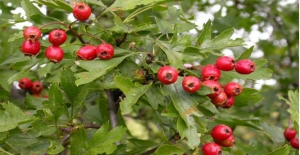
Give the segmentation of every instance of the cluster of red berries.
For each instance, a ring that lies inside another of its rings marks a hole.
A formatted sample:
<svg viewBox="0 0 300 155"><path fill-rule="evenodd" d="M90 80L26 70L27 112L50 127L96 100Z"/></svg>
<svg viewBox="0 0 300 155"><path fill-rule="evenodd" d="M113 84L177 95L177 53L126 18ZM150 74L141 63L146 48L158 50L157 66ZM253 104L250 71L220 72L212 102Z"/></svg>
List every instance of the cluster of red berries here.
<svg viewBox="0 0 300 155"><path fill-rule="evenodd" d="M249 74L255 71L256 66L254 62L248 59L243 59L236 62L233 58L226 56L222 56L216 60L215 64L211 64L204 66L201 72L202 76L201 78L203 82L198 78L194 76L185 76L182 82L182 86L185 91L192 93L197 92L200 88L202 84L211 88L212 93L207 95L211 100L211 101L215 106L225 108L229 108L233 106L234 102L234 96L238 96L242 91L242 86L235 82L230 82L225 85L223 90L222 85L218 81L221 76L221 71L232 71L234 68L237 73L244 74ZM166 84L171 84L177 81L178 75L178 70L170 66L162 66L158 71L158 79L161 83Z"/></svg>
<svg viewBox="0 0 300 155"><path fill-rule="evenodd" d="M230 147L234 145L235 143L235 138L233 134L232 135L232 130L230 127L223 124L218 124L220 125L216 125L211 131L211 135L214 141L214 142L205 143L202 147L202 151L203 155L218 155L222 154L222 147Z"/></svg>
<svg viewBox="0 0 300 155"><path fill-rule="evenodd" d="M114 48L111 44L107 43L102 43L97 46L96 47L92 45L86 45L82 47L78 50L76 54L78 58L79 58L83 60L92 60L96 58L97 56L101 59L103 60L107 60L113 58L114 54Z"/></svg>
<svg viewBox="0 0 300 155"><path fill-rule="evenodd" d="M41 97L41 93L44 87L42 83L39 81L31 81L30 79L26 78L21 78L19 81L18 85L21 89L28 90L32 95L37 97Z"/></svg>
<svg viewBox="0 0 300 155"><path fill-rule="evenodd" d="M296 136L297 134L296 130L292 129L294 128L289 127L287 128L286 128L284 132L284 136L287 141L289 141L289 144L294 148L299 150L299 140Z"/></svg>

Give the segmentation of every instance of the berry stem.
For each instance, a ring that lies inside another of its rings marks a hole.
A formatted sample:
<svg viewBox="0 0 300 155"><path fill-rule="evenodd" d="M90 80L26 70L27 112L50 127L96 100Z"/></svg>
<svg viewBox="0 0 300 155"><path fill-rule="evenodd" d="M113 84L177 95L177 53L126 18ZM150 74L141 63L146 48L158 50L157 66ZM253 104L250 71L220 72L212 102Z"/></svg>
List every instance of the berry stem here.
<svg viewBox="0 0 300 155"><path fill-rule="evenodd" d="M81 43L86 44L86 43L83 39L81 35L80 35L72 29L72 25L78 21L78 20L73 21L75 22L70 23L68 27L71 32L79 39Z"/></svg>
<svg viewBox="0 0 300 155"><path fill-rule="evenodd" d="M40 27L38 28L41 29L47 26L57 24L63 25L64 27L68 27L68 25L64 23L60 22L51 22L47 23L43 25Z"/></svg>
<svg viewBox="0 0 300 155"><path fill-rule="evenodd" d="M102 43L106 43L107 42L102 39L98 37L94 36L90 34L84 33L83 33L79 35L81 36L85 35L90 37L93 38L100 40Z"/></svg>

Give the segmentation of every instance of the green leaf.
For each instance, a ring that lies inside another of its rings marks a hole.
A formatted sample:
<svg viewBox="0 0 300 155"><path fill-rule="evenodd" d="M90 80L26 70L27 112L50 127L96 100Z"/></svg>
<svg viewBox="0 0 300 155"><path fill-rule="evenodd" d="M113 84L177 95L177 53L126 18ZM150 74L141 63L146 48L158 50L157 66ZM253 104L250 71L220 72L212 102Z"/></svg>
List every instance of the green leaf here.
<svg viewBox="0 0 300 155"><path fill-rule="evenodd" d="M34 130L34 132L36 135L36 137L45 136L49 136L55 133L56 129L55 127L48 126L42 122L39 121L37 122L32 123L32 126Z"/></svg>
<svg viewBox="0 0 300 155"><path fill-rule="evenodd" d="M207 57L207 55L203 53L201 53L199 48L193 47L186 47L183 52L183 60L190 62L195 61L202 60L202 59Z"/></svg>
<svg viewBox="0 0 300 155"><path fill-rule="evenodd" d="M120 76L116 76L114 80L116 86L124 93L126 97L120 102L120 106L122 114L127 114L131 112L133 110L132 107L138 100L138 99L148 91L152 85L152 83L151 83L147 85L141 85L137 83L133 84L130 79L125 79L125 78Z"/></svg>
<svg viewBox="0 0 300 155"><path fill-rule="evenodd" d="M130 10L135 8L136 6L141 5L145 5L158 3L159 2L164 0L125 0L127 1L121 0L117 0L103 12L103 14L109 11L124 10Z"/></svg>
<svg viewBox="0 0 300 155"><path fill-rule="evenodd" d="M160 90L155 87L151 87L146 93L146 95L150 104L152 107L152 108L156 110L158 106L159 103L163 103L165 99L162 94Z"/></svg>
<svg viewBox="0 0 300 155"><path fill-rule="evenodd" d="M159 144L152 141L154 140L146 140L132 139L128 139L129 142L135 145L134 149L131 150L133 151L127 152L125 153L130 154L141 154L147 150L160 146L162 144Z"/></svg>
<svg viewBox="0 0 300 155"><path fill-rule="evenodd" d="M200 143L200 138L196 135L198 135L196 126L188 127L184 121L184 120L179 118L177 121L177 128L179 133L181 137L181 139L185 138L187 139L187 143L188 145L191 149L195 149Z"/></svg>
<svg viewBox="0 0 300 155"><path fill-rule="evenodd" d="M171 66L177 68L181 68L183 67L182 58L181 54L177 52L172 51L172 49L171 49L169 44L163 42L158 40L155 41L158 46L164 51L167 56Z"/></svg>
<svg viewBox="0 0 300 155"><path fill-rule="evenodd" d="M168 144L165 144L161 146L155 151L155 155L170 155L179 154L177 155L181 154L184 154L185 152L183 148L180 148L176 146Z"/></svg>
<svg viewBox="0 0 300 155"><path fill-rule="evenodd" d="M50 88L49 91L49 102L53 107L58 108L63 102L63 98L61 90L59 88L59 84L57 83L53 83Z"/></svg>
<svg viewBox="0 0 300 155"><path fill-rule="evenodd" d="M174 33L173 27L171 26L170 25L170 21L162 19L156 18L155 19L155 20L160 32L163 34Z"/></svg>
<svg viewBox="0 0 300 155"><path fill-rule="evenodd" d="M235 96L235 102L234 106L239 107L247 106L250 103L255 103L262 99L263 97L264 96L260 95L258 90L250 88L243 88L243 90L241 94L237 96Z"/></svg>
<svg viewBox="0 0 300 155"><path fill-rule="evenodd" d="M255 46L251 46L250 48L245 50L236 60L237 61L243 59L248 59L251 55L253 51L254 47Z"/></svg>
<svg viewBox="0 0 300 155"><path fill-rule="evenodd" d="M288 155L290 151L290 147L286 144L285 145L277 149L272 151L272 152L265 154L266 155Z"/></svg>
<svg viewBox="0 0 300 155"><path fill-rule="evenodd" d="M211 30L212 32L211 27L212 27L211 24L211 20L209 20L204 24L203 25L203 29L200 34L197 40L196 45L200 45L205 47L208 46L209 46L211 39L211 32L212 34Z"/></svg>
<svg viewBox="0 0 300 155"><path fill-rule="evenodd" d="M77 86L76 87L75 82L76 79L73 72L69 69L66 69L61 72L60 81L61 81L60 85L63 91L64 91L68 98L71 104L72 102L72 105L75 101L75 100L80 92L80 88L82 88Z"/></svg>
<svg viewBox="0 0 300 155"><path fill-rule="evenodd" d="M88 83L104 75L108 72L115 68L118 64L120 64L123 60L133 54L129 54L124 56L115 58L108 60L89 61L79 60L81 61L76 61L76 64L82 68L88 71L89 72L84 72L78 73L75 75L78 79L75 82L76 85L79 85Z"/></svg>
<svg viewBox="0 0 300 155"><path fill-rule="evenodd" d="M19 39L23 39L24 38L23 33L23 31L19 31L15 33L9 37L7 42L12 42Z"/></svg>
<svg viewBox="0 0 300 155"><path fill-rule="evenodd" d="M281 129L283 128L276 127L278 126L271 125L265 122L261 122L262 131L273 141L276 143L282 143L286 140L285 139L283 134L279 134L277 133L282 133L285 132Z"/></svg>
<svg viewBox="0 0 300 155"><path fill-rule="evenodd" d="M86 132L84 128L84 127L80 126L82 127L77 127L77 129L76 129L72 132L71 133L70 137L71 137L70 139L71 143L70 154L75 155L82 155L85 151L87 147L87 143L86 140L87 142Z"/></svg>
<svg viewBox="0 0 300 155"><path fill-rule="evenodd" d="M109 154L113 153L117 148L115 144L113 143L120 141L126 132L126 128L118 126L118 127L111 129L113 130L108 131L109 129L109 123L107 122L101 126L101 128L96 131L93 137L88 143L87 148L87 152L84 154L100 154L104 153Z"/></svg>
<svg viewBox="0 0 300 155"><path fill-rule="evenodd" d="M34 117L29 115L24 114L22 110L18 107L13 104L14 103L8 102L6 103L1 103L1 105L4 109L4 111L2 110L0 110L0 132L8 131L15 128L19 125L25 123L34 119Z"/></svg>
<svg viewBox="0 0 300 155"><path fill-rule="evenodd" d="M65 150L66 149L62 146L61 142L55 141L50 140L50 145L47 152L49 154L55 154L53 155L58 154Z"/></svg>

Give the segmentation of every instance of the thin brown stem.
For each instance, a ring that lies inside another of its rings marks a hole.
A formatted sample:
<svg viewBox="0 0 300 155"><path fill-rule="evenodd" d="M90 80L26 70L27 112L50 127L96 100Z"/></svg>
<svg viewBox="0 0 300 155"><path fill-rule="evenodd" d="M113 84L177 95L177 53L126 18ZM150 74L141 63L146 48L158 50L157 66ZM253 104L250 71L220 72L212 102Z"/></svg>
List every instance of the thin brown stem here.
<svg viewBox="0 0 300 155"><path fill-rule="evenodd" d="M102 39L98 37L92 35L90 34L84 33L79 35L81 36L85 35L90 37L93 38L100 40L102 43L106 43L107 42Z"/></svg>
<svg viewBox="0 0 300 155"><path fill-rule="evenodd" d="M82 44L86 44L86 43L83 39L81 35L80 35L72 29L72 25L78 20L75 21L70 24L69 25L68 27L71 32L79 39Z"/></svg>
<svg viewBox="0 0 300 155"><path fill-rule="evenodd" d="M40 27L39 28L41 29L47 26L57 24L63 25L64 27L68 27L68 25L64 23L60 22L51 22L47 23L43 25Z"/></svg>
<svg viewBox="0 0 300 155"><path fill-rule="evenodd" d="M122 46L120 45L125 42L128 34L126 33L124 34L122 39L117 38L116 41L116 46L118 47Z"/></svg>

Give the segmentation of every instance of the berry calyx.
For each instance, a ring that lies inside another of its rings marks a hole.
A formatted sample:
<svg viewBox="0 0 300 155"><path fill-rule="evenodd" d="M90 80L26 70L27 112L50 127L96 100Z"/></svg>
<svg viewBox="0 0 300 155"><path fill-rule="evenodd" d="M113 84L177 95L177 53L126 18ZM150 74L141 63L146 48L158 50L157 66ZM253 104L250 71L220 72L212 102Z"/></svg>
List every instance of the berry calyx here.
<svg viewBox="0 0 300 155"><path fill-rule="evenodd" d="M30 89L31 93L34 94L40 94L42 91L44 87L42 83L38 81L34 81L36 82L32 82L32 87Z"/></svg>
<svg viewBox="0 0 300 155"><path fill-rule="evenodd" d="M299 139L296 137L290 140L290 145L294 148L299 150Z"/></svg>
<svg viewBox="0 0 300 155"><path fill-rule="evenodd" d="M203 70L202 68L202 77L204 81L208 80L212 80L216 81L220 79L221 75L221 71L214 65L211 64L209 65L204 66Z"/></svg>
<svg viewBox="0 0 300 155"><path fill-rule="evenodd" d="M103 43L101 44L96 47L96 51L97 55L100 59L105 60L111 59L114 55L114 48L111 44L105 43Z"/></svg>
<svg viewBox="0 0 300 155"><path fill-rule="evenodd" d="M34 56L38 54L40 50L41 46L39 41L37 40L33 42L34 41L29 40L25 40L22 45L22 49L21 47L22 53L26 56Z"/></svg>
<svg viewBox="0 0 300 155"><path fill-rule="evenodd" d="M229 126L222 124L218 124L220 125L217 125L212 129L211 134L212 138L216 140L224 140L228 138L232 135L232 130Z"/></svg>
<svg viewBox="0 0 300 155"><path fill-rule="evenodd" d="M40 38L41 36L41 30L38 28L34 26L32 26L25 28L25 30L23 31L23 35L26 40L32 40L30 41L34 42Z"/></svg>
<svg viewBox="0 0 300 155"><path fill-rule="evenodd" d="M227 94L227 101L221 106L223 109L227 109L231 108L234 104L235 100L234 101L234 96L228 96Z"/></svg>
<svg viewBox="0 0 300 155"><path fill-rule="evenodd" d="M202 147L202 151L203 155L222 155L222 150L221 146L215 143L211 142L209 143L205 143Z"/></svg>
<svg viewBox="0 0 300 155"><path fill-rule="evenodd" d="M54 30L50 32L49 35L48 39L50 43L52 43L54 45L58 46L62 44L66 41L67 37L67 35L65 31L61 30Z"/></svg>
<svg viewBox="0 0 300 155"><path fill-rule="evenodd" d="M221 93L222 89L222 87L220 83L216 81L210 80L206 80L208 81L203 81L203 82L202 84L206 86L211 88L211 92L213 92L207 95L207 96L211 98L214 97L215 97Z"/></svg>
<svg viewBox="0 0 300 155"><path fill-rule="evenodd" d="M170 66L165 66L161 67L158 71L158 79L161 83L169 85L167 84L171 84L177 81L178 75L178 71L174 68Z"/></svg>
<svg viewBox="0 0 300 155"><path fill-rule="evenodd" d="M84 60L92 60L96 58L97 57L96 48L95 46L91 45L88 45L81 47L77 52L76 54L79 59Z"/></svg>
<svg viewBox="0 0 300 155"><path fill-rule="evenodd" d="M294 138L295 138L296 134L297 134L296 130L295 130L292 128L289 127L285 129L284 132L284 136L287 141L289 141Z"/></svg>
<svg viewBox="0 0 300 155"><path fill-rule="evenodd" d="M64 55L64 52L62 48L61 47L52 45L52 46L47 47L45 53L45 55L48 59L49 60L52 62L58 63L59 62L63 59Z"/></svg>
<svg viewBox="0 0 300 155"><path fill-rule="evenodd" d="M252 61L248 59L243 59L238 61L237 60L235 68L236 72L237 72L241 74L249 74L255 71L256 67L255 63Z"/></svg>
<svg viewBox="0 0 300 155"><path fill-rule="evenodd" d="M201 85L201 81L196 77L192 76L188 76L184 77L184 78L182 82L182 86L184 90L188 92L193 93L200 89Z"/></svg>
<svg viewBox="0 0 300 155"><path fill-rule="evenodd" d="M32 86L32 81L30 79L26 78L21 78L19 81L18 86L22 89L30 89Z"/></svg>
<svg viewBox="0 0 300 155"><path fill-rule="evenodd" d="M227 139L223 140L220 140L214 139L215 143L216 143L224 147L230 147L234 145L235 143L235 137L233 135L229 136Z"/></svg>
<svg viewBox="0 0 300 155"><path fill-rule="evenodd" d="M90 17L91 13L91 9L88 5L83 2L77 2L74 7L73 10L73 16L77 19L81 21L85 21L86 20Z"/></svg>
<svg viewBox="0 0 300 155"><path fill-rule="evenodd" d="M221 56L223 57L219 57L216 61L216 64L215 64L218 69L225 71L230 71L234 69L235 67L235 63L236 63L234 59L228 56Z"/></svg>
<svg viewBox="0 0 300 155"><path fill-rule="evenodd" d="M224 87L224 90L227 95L238 96L241 92L242 94L242 86L239 84L235 82L231 82L227 83Z"/></svg>

